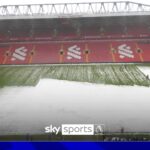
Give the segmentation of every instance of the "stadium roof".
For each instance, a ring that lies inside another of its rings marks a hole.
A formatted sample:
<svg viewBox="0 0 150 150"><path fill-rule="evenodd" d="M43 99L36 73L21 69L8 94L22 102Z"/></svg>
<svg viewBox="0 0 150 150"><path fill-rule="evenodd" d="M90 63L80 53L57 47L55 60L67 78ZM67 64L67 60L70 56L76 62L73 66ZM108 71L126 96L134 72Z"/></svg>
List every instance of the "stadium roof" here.
<svg viewBox="0 0 150 150"><path fill-rule="evenodd" d="M4 5L0 6L0 18L1 20L10 19L26 19L45 18L69 18L88 17L97 17L116 16L131 16L146 15L150 15L150 5L146 5L144 4L126 1L121 1L119 2L100 2L80 3L68 3L48 4L39 4L19 5Z"/></svg>

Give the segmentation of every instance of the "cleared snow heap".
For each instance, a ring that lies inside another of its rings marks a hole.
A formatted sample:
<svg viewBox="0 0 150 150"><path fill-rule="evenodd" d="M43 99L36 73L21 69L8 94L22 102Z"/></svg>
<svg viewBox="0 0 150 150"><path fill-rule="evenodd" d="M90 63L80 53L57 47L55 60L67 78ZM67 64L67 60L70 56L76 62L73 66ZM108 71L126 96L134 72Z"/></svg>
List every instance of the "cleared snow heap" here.
<svg viewBox="0 0 150 150"><path fill-rule="evenodd" d="M43 78L48 78L62 80L93 83L98 84L102 84L123 85L127 85L134 86L132 85L146 86L150 86L150 82L149 77L139 70L137 66L132 64L131 65L117 64L111 64L107 65L103 64L91 65L84 65L80 64L82 65L64 65L38 66L1 66L0 69L0 87L9 86L36 86L40 79Z"/></svg>

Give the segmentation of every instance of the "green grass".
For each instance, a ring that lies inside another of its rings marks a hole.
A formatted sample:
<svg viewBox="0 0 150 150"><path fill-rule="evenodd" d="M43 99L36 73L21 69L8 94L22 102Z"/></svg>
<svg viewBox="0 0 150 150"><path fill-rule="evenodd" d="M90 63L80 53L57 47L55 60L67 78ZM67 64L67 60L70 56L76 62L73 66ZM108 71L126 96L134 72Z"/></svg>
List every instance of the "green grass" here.
<svg viewBox="0 0 150 150"><path fill-rule="evenodd" d="M99 84L124 85L128 85L133 86L133 85L146 86L150 86L150 80L148 80L144 74L140 71L136 65L132 64L127 65L119 64L111 64L107 65L103 64L92 65L88 64L90 65L58 65L44 66L46 65L38 66L0 66L0 87L9 86L36 86L40 79L42 78L46 78L62 80L74 81L81 82L85 82Z"/></svg>

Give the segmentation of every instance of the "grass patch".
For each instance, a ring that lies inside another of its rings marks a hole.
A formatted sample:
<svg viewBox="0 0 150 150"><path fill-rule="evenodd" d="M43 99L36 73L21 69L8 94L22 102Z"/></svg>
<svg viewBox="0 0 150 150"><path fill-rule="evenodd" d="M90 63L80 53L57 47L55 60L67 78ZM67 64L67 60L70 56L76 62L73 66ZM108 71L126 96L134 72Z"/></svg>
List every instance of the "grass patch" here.
<svg viewBox="0 0 150 150"><path fill-rule="evenodd" d="M150 86L150 81L145 75L145 74L140 71L136 65L132 64L125 65L123 64L111 64L107 65L103 64L99 64L97 65L59 65L43 66L45 65L39 66L0 66L0 87L9 86L36 86L40 79L43 78L48 78L53 79L64 80L82 82L86 82L98 84L102 84L121 85L127 85L134 86L132 85L146 86Z"/></svg>

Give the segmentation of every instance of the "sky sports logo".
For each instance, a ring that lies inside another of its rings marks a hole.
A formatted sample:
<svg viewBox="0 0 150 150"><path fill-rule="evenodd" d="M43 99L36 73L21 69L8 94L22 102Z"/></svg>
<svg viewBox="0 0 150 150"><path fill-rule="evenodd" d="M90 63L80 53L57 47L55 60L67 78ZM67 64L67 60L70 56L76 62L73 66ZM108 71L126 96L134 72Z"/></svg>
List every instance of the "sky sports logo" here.
<svg viewBox="0 0 150 150"><path fill-rule="evenodd" d="M58 135L60 132L63 135L94 135L103 134L104 132L104 125L102 124L94 124L96 125L92 124L64 124L60 127L61 126L57 127L52 125L48 126L45 127L45 133L53 134Z"/></svg>

